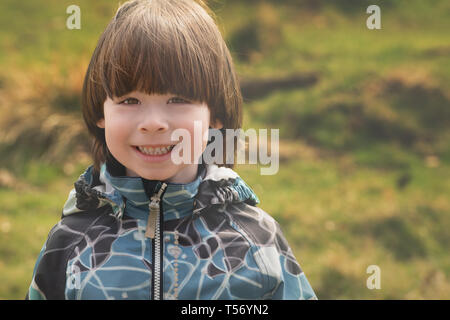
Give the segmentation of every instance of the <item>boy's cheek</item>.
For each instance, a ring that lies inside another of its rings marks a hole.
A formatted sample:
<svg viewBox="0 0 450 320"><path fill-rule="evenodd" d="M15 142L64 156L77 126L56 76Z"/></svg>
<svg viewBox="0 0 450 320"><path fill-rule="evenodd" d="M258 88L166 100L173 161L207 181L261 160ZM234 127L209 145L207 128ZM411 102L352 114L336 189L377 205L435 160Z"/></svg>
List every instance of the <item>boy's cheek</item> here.
<svg viewBox="0 0 450 320"><path fill-rule="evenodd" d="M106 119L105 124L107 129L114 132L118 132L129 131L132 127L133 129L133 124L132 120L124 116L120 116L116 117L112 117L108 119Z"/></svg>
<svg viewBox="0 0 450 320"><path fill-rule="evenodd" d="M189 128L185 128L189 131L190 140L191 138L191 143L197 142L201 142L201 143L206 145L208 138L209 128L208 123L204 122L197 121L196 125L192 124Z"/></svg>

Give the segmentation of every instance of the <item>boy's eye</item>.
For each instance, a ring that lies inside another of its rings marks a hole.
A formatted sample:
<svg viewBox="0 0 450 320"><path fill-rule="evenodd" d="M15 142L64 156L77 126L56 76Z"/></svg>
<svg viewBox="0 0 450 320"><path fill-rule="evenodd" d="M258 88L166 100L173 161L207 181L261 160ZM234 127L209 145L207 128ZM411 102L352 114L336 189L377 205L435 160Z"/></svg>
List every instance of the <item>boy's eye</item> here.
<svg viewBox="0 0 450 320"><path fill-rule="evenodd" d="M168 100L168 103L174 103L189 104L190 102L182 98L178 97L173 97Z"/></svg>
<svg viewBox="0 0 450 320"><path fill-rule="evenodd" d="M119 103L120 104L131 105L135 104L139 104L141 102L138 99L134 98L128 98L124 100Z"/></svg>

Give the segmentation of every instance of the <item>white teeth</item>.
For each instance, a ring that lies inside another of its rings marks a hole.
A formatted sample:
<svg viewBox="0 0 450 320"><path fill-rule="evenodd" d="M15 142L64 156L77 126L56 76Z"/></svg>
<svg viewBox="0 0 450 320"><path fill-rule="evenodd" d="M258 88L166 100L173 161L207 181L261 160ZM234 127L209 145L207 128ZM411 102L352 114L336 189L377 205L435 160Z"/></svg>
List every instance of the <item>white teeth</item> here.
<svg viewBox="0 0 450 320"><path fill-rule="evenodd" d="M138 148L142 153L150 155L160 155L165 154L169 152L173 149L174 146L167 146L169 147L165 147L159 148L161 147L154 148L150 147L148 148L142 147L138 147Z"/></svg>

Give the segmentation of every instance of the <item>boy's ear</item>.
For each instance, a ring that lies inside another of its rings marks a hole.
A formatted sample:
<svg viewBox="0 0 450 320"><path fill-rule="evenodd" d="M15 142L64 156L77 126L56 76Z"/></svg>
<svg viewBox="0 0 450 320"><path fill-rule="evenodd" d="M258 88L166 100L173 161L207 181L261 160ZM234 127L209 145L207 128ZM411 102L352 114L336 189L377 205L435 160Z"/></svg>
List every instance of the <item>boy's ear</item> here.
<svg viewBox="0 0 450 320"><path fill-rule="evenodd" d="M101 120L100 118L99 122L98 120L96 124L99 128L103 128L104 130L105 126L105 121L103 117Z"/></svg>
<svg viewBox="0 0 450 320"><path fill-rule="evenodd" d="M222 129L223 127L223 125L221 121L220 120L216 120L216 121L211 123L210 126L211 127L215 129Z"/></svg>

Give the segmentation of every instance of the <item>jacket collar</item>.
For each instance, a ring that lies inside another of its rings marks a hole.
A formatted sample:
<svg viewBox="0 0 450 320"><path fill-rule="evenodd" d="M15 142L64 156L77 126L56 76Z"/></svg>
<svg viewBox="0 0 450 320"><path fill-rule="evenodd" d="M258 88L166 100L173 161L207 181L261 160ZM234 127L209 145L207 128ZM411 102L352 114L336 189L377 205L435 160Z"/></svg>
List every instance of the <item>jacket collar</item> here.
<svg viewBox="0 0 450 320"><path fill-rule="evenodd" d="M101 166L100 179L103 184L111 186L114 191L118 192L127 202L131 202L135 206L148 206L150 202L150 196L161 186L161 181L153 180L147 180L140 177L114 176L107 170L105 165ZM164 194L163 201L165 201L169 204L173 202L181 203L192 200L197 192L198 187L205 173L204 167L200 169L195 180L189 183L184 184L174 183L168 183Z"/></svg>
<svg viewBox="0 0 450 320"><path fill-rule="evenodd" d="M99 174L94 174L93 166L88 167L75 183L64 206L62 215L65 216L79 212L95 209L106 205L110 205L115 215L120 218L124 213L126 201L130 201L135 205L148 205L149 199L144 188L150 184L157 190L162 182L155 180L147 180L137 177L115 177L111 175L103 164ZM175 184L169 183L161 200L177 205L173 198L181 190L188 190L179 200L186 201L192 201L194 217L200 215L203 210L210 206L219 206L229 203L245 202L253 206L259 204L259 199L253 191L240 177L234 170L216 165L200 164L199 173L196 180L187 184Z"/></svg>

